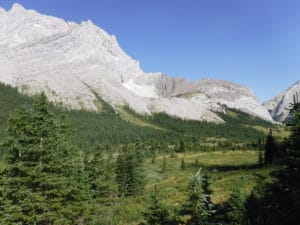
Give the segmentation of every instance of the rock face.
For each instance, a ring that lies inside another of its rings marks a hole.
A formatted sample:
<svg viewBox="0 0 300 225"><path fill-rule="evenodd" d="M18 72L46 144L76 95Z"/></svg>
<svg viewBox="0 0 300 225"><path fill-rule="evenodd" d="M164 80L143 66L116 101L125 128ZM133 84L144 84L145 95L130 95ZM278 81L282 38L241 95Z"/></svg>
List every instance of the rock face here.
<svg viewBox="0 0 300 225"><path fill-rule="evenodd" d="M267 101L263 104L269 111L274 120L281 122L284 122L288 117L289 113L288 109L289 109L291 103L293 103L293 96L298 92L300 96L300 80L287 89L282 93L275 97L274 99Z"/></svg>
<svg viewBox="0 0 300 225"><path fill-rule="evenodd" d="M257 100L249 88L224 81L208 80L203 80L192 82L179 78L173 78L161 73L144 73L140 68L139 63L126 54L119 46L115 37L109 34L89 21L79 24L62 20L54 17L42 15L32 10L26 10L21 5L15 4L9 12L0 8L0 81L15 87L22 92L28 94L34 94L44 91L52 102L62 103L67 107L75 109L101 110L101 105L97 98L102 98L117 109L117 106L128 105L137 112L149 114L156 112L163 112L186 119L204 120L217 123L223 120L213 112L224 111L224 106L241 110L266 120L272 120L268 112Z"/></svg>

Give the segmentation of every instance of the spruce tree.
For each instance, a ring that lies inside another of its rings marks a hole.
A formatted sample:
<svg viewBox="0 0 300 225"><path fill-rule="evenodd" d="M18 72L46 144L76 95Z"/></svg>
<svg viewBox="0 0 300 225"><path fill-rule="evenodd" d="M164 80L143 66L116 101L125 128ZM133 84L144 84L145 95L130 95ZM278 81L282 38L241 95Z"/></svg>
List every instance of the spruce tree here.
<svg viewBox="0 0 300 225"><path fill-rule="evenodd" d="M158 193L157 187L156 185L154 191L150 196L148 206L143 213L142 213L147 225L166 225L170 222L171 218L171 216L169 208L165 202Z"/></svg>
<svg viewBox="0 0 300 225"><path fill-rule="evenodd" d="M276 154L276 144L274 138L272 134L272 130L271 129L266 139L265 148L264 160L266 164L269 164L273 162Z"/></svg>
<svg viewBox="0 0 300 225"><path fill-rule="evenodd" d="M200 169L196 174L192 176L189 182L188 187L188 196L186 204L184 206L184 210L183 208L184 213L187 213L191 215L191 219L188 224L197 224L201 225L204 224L208 224L212 214L213 214L212 204L210 204L210 194L205 192L203 188L206 184L203 183L203 179L200 174ZM209 190L208 186L206 189Z"/></svg>
<svg viewBox="0 0 300 225"><path fill-rule="evenodd" d="M144 172L144 168L143 155L140 150L138 150L132 146L124 146L119 153L116 162L116 170L115 168L116 176L116 181L118 185L118 189L120 194L124 196L137 195L142 193L144 189L145 183Z"/></svg>
<svg viewBox="0 0 300 225"><path fill-rule="evenodd" d="M244 225L245 223L245 216L246 208L245 210L244 200L240 192L240 190L239 186L235 185L232 193L229 199L225 204L225 215L226 223L230 225Z"/></svg>
<svg viewBox="0 0 300 225"><path fill-rule="evenodd" d="M92 153L87 155L86 160L86 170L88 182L90 186L91 192L90 194L94 204L96 205L100 205L107 202L108 201L108 197L111 189L110 184L110 175L106 167L108 162L105 160L102 154L102 149L98 146L95 151Z"/></svg>
<svg viewBox="0 0 300 225"><path fill-rule="evenodd" d="M8 131L9 136L3 147L7 153L6 161L7 166L2 175L0 197L0 203L1 207L0 216L0 224L35 224L39 225L50 224L74 224L79 220L83 220L89 206L88 202L87 187L82 181L84 180L84 166L82 158L77 149L69 144L63 128L57 125L64 123L59 119L55 118L53 114L49 112L47 97L42 93L38 98L33 108L23 108L15 113L10 120Z"/></svg>

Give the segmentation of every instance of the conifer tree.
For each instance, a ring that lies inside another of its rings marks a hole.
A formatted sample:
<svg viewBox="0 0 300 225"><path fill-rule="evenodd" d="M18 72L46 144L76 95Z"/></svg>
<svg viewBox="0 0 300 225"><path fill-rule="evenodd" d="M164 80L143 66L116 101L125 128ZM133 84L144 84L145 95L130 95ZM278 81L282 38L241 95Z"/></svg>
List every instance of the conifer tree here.
<svg viewBox="0 0 300 225"><path fill-rule="evenodd" d="M125 146L118 155L116 162L116 181L118 185L119 193L124 196L135 195L141 194L143 192L145 184L144 171L144 167L143 156L140 150L133 148L133 146Z"/></svg>
<svg viewBox="0 0 300 225"><path fill-rule="evenodd" d="M266 139L265 147L265 151L264 158L266 164L268 164L272 163L275 157L276 153L276 144L274 138L272 134L272 130L271 129Z"/></svg>
<svg viewBox="0 0 300 225"><path fill-rule="evenodd" d="M259 165L262 165L264 162L263 154L262 149L263 151L263 146L261 140L262 139L258 139L258 148L259 152L258 161Z"/></svg>
<svg viewBox="0 0 300 225"><path fill-rule="evenodd" d="M288 126L290 127L291 133L285 144L288 149L287 154L284 161L279 162L284 165L281 169L272 175L275 178L276 182L269 184L262 183L256 187L256 189L252 194L248 202L248 213L251 224L264 224L281 225L283 224L296 225L300 224L299 212L300 192L299 193L300 168L300 102L296 93L294 97L294 101L290 106L290 120Z"/></svg>
<svg viewBox="0 0 300 225"><path fill-rule="evenodd" d="M153 193L151 193L149 200L149 204L145 211L143 211L143 216L146 221L146 225L166 225L170 222L171 218L170 210L165 202L158 193L157 187L156 185Z"/></svg>
<svg viewBox="0 0 300 225"><path fill-rule="evenodd" d="M201 225L204 224L208 224L211 216L214 212L210 203L210 197L209 193L205 193L204 189L202 188L207 185L203 183L203 179L200 174L201 168L196 174L192 176L189 182L188 187L188 196L187 201L184 207L183 211L191 215L191 219L188 224L197 224ZM208 186L206 189L209 190Z"/></svg>
<svg viewBox="0 0 300 225"><path fill-rule="evenodd" d="M245 223L245 216L246 208L245 210L244 200L240 192L240 190L239 186L235 185L232 193L228 201L226 202L225 207L226 214L225 216L227 224L232 225L244 225Z"/></svg>
<svg viewBox="0 0 300 225"><path fill-rule="evenodd" d="M292 128L291 129L290 141L292 149L296 149L299 151L293 151L293 152L295 155L295 157L299 157L300 155L300 132L300 102L299 97L297 92L294 96L294 102L290 105L290 109L291 121L288 125Z"/></svg>
<svg viewBox="0 0 300 225"><path fill-rule="evenodd" d="M98 147L97 148L93 153L88 155L86 159L86 168L88 183L90 184L91 194L90 192L94 204L99 205L107 202L109 194L111 189L110 184L110 173L109 175L106 169L106 163L107 163L103 156L101 151L103 150Z"/></svg>
<svg viewBox="0 0 300 225"><path fill-rule="evenodd" d="M0 195L0 203L1 207L0 216L0 224L35 224L39 225L50 224L76 224L76 221L83 220L85 213L89 206L88 202L87 187L83 182L84 176L84 165L81 157L78 151L68 143L64 130L58 124L62 122L57 119L48 111L48 102L45 95L41 94L38 98L33 108L23 108L15 113L10 120L8 132L9 137L3 146L7 152L7 166L2 175Z"/></svg>

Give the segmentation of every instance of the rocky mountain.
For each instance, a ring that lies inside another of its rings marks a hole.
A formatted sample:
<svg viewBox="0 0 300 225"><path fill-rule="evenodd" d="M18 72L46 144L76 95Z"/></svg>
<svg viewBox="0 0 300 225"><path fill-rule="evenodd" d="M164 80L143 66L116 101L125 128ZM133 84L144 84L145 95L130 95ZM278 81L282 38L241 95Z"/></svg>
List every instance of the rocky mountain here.
<svg viewBox="0 0 300 225"><path fill-rule="evenodd" d="M300 93L300 80L299 80L290 87L280 94L271 100L267 101L263 104L269 111L274 120L281 122L283 122L287 119L289 114L288 110L291 103L293 103L293 97L296 93Z"/></svg>
<svg viewBox="0 0 300 225"><path fill-rule="evenodd" d="M80 23L68 22L61 19L40 14L33 10L27 10L18 4L14 4L10 11L6 11L0 8L0 82L16 87L22 92L28 94L34 94L44 91L52 102L62 103L67 107L75 109L101 110L100 97L117 109L121 106L128 105L137 112L149 114L156 112L163 112L186 119L193 119L221 123L222 119L214 112L224 112L224 106L241 110L255 116L271 121L272 120L266 108L260 105L251 90L247 87L224 81L210 80L202 80L191 82L184 79L171 77L161 73L146 73L141 70L138 62L126 54L119 46L115 36L110 35L90 21Z"/></svg>

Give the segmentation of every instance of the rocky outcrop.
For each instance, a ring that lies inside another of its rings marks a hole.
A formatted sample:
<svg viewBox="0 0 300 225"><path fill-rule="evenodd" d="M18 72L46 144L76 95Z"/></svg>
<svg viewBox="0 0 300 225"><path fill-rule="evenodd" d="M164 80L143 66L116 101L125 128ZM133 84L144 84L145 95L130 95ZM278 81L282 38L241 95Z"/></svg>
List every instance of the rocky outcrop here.
<svg viewBox="0 0 300 225"><path fill-rule="evenodd" d="M290 104L293 103L294 99L293 100L295 93L299 93L300 96L300 80L299 80L290 87L280 94L271 100L267 101L263 104L269 111L274 120L278 121L279 122L283 122L288 118L289 114L289 112Z"/></svg>

